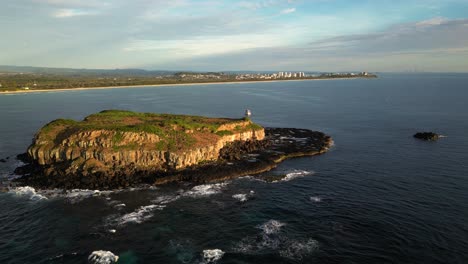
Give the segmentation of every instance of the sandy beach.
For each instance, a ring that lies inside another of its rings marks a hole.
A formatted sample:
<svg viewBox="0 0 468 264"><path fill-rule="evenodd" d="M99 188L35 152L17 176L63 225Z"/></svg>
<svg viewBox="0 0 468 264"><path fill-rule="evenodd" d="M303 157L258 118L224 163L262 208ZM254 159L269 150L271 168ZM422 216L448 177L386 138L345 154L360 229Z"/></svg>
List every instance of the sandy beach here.
<svg viewBox="0 0 468 264"><path fill-rule="evenodd" d="M87 87L68 88L50 89L36 89L26 90L4 91L0 91L0 95L7 94L17 94L36 93L51 92L74 91L90 90L111 89L138 88L149 88L163 86L189 86L202 85L237 84L262 83L283 82L306 81L334 80L341 79L353 79L364 78L362 77L345 77L341 78L337 78L305 79L283 80L275 80L253 81L241 81L219 82L211 82L191 83L169 84L140 85L118 86Z"/></svg>

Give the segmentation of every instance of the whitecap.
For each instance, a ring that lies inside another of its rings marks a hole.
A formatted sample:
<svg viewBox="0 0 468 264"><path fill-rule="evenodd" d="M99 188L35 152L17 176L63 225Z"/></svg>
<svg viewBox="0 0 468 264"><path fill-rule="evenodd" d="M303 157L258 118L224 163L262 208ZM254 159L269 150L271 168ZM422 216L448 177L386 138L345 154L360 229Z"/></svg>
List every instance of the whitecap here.
<svg viewBox="0 0 468 264"><path fill-rule="evenodd" d="M294 240L288 243L285 248L279 251L280 256L291 259L296 260L301 260L306 256L311 254L316 251L319 247L319 243L315 240L314 239L310 239L305 241L300 241Z"/></svg>
<svg viewBox="0 0 468 264"><path fill-rule="evenodd" d="M274 220L270 220L256 227L263 231L257 236L249 236L244 238L233 246L232 250L235 252L239 252L243 254L251 254L255 255L262 254L270 254L274 252L278 253L282 257L294 260L300 260L316 251L320 244L315 240L310 238L303 240L290 239L286 232L281 232L281 228L287 224Z"/></svg>
<svg viewBox="0 0 468 264"><path fill-rule="evenodd" d="M195 197L195 198L208 196L220 193L222 190L227 184L228 183L217 183L215 184L209 184L199 185L194 187L190 190L183 193L182 195L184 196Z"/></svg>
<svg viewBox="0 0 468 264"><path fill-rule="evenodd" d="M272 181L274 183L281 182L285 182L290 181L294 179L303 177L308 175L312 175L314 172L303 170L295 170L295 171L288 173L282 179L278 180Z"/></svg>
<svg viewBox="0 0 468 264"><path fill-rule="evenodd" d="M98 250L99 251L94 251L89 255L88 260L90 263L97 264L110 264L115 263L118 261L119 257L115 255L110 251Z"/></svg>
<svg viewBox="0 0 468 264"><path fill-rule="evenodd" d="M142 223L147 220L153 217L153 211L157 210L161 210L166 206L164 205L146 205L148 206L143 206L139 207L136 211L126 214L118 218L117 219L116 221L118 225L124 225L130 223Z"/></svg>
<svg viewBox="0 0 468 264"><path fill-rule="evenodd" d="M78 189L74 189L70 190L67 190L64 196L70 203L77 203L82 201L85 199L102 195L103 194L107 194L98 190Z"/></svg>
<svg viewBox="0 0 468 264"><path fill-rule="evenodd" d="M286 224L276 220L270 220L266 222L259 226L257 227L262 230L264 234L270 235L271 234L275 234L279 232L283 226L287 225Z"/></svg>
<svg viewBox="0 0 468 264"><path fill-rule="evenodd" d="M316 202L317 203L322 201L322 198L318 196L311 196L310 199L312 202Z"/></svg>
<svg viewBox="0 0 468 264"><path fill-rule="evenodd" d="M29 186L25 186L23 187L18 187L10 189L9 192L14 194L18 196L25 197L29 198L29 199L34 201L45 200L48 198L40 194L38 194L34 188Z"/></svg>
<svg viewBox="0 0 468 264"><path fill-rule="evenodd" d="M173 202L179 199L180 197L180 195L162 195L164 196L160 196L153 200L151 201L154 203L162 205L168 204Z"/></svg>
<svg viewBox="0 0 468 264"><path fill-rule="evenodd" d="M248 200L253 196L254 196L255 192L252 190L247 194L243 194L243 193L231 195L233 196L231 197L241 202L246 202Z"/></svg>
<svg viewBox="0 0 468 264"><path fill-rule="evenodd" d="M280 249L286 239L285 235L280 233L282 227L287 224L280 222L276 220L270 220L256 227L262 230L260 234L256 236L246 237L236 244L233 248L234 251L243 253L244 254L257 254L266 250L268 251Z"/></svg>
<svg viewBox="0 0 468 264"><path fill-rule="evenodd" d="M231 197L241 202L246 202L248 199L247 194L236 194Z"/></svg>
<svg viewBox="0 0 468 264"><path fill-rule="evenodd" d="M206 249L208 250L203 250L203 259L202 263L206 264L211 263L215 263L221 259L224 256L225 252L219 249Z"/></svg>

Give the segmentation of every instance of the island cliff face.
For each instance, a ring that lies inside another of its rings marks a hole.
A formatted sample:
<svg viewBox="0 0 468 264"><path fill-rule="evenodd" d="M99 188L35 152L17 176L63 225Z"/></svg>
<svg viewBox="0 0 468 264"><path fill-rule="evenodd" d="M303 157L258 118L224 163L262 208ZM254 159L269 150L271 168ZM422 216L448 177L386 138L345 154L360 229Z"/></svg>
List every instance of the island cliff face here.
<svg viewBox="0 0 468 264"><path fill-rule="evenodd" d="M24 176L17 180L21 184L41 188L78 188L111 189L126 187L139 184L164 184L170 182L189 181L199 183L221 180L264 172L276 167L278 163L287 158L325 153L332 146L333 140L323 133L305 129L283 128L264 128L247 119L210 118L197 116L143 113L113 110L107 110L88 116L82 121L60 119L50 122L39 130L25 154L21 156L26 165L16 169L16 173Z"/></svg>
<svg viewBox="0 0 468 264"><path fill-rule="evenodd" d="M57 120L48 124L38 132L27 152L30 158L39 165L46 166L63 163L69 163L68 173L84 173L88 171L112 173L117 168L130 166L138 170L162 170L181 169L204 162L217 160L221 149L229 143L236 141L263 140L265 136L264 129L248 120L238 119L203 118L199 117L143 114L121 111L105 111L88 117L83 122L77 122L66 120ZM136 125L143 127L143 131L130 131ZM105 123L111 116L113 120L111 125Z"/></svg>

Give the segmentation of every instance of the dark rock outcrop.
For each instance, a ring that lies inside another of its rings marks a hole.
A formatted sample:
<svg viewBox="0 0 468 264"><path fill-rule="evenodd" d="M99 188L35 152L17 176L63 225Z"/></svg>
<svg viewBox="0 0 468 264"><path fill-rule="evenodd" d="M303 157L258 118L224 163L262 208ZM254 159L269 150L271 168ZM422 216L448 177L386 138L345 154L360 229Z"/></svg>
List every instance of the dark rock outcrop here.
<svg viewBox="0 0 468 264"><path fill-rule="evenodd" d="M437 134L432 132L418 132L412 137L419 139L429 141L435 141L439 139L440 137L441 136Z"/></svg>
<svg viewBox="0 0 468 264"><path fill-rule="evenodd" d="M304 129L282 128L265 128L265 140L237 140L227 144L219 150L219 159L207 161L180 169L152 170L144 170L133 164L121 167L115 167L115 171L109 174L94 168L100 164L84 164L79 174L66 162L58 163L51 165L39 165L31 163L17 169L16 173L24 176L16 181L21 185L27 185L37 188L58 188L71 189L75 188L98 189L114 189L123 188L140 184L162 184L174 182L189 181L197 184L223 180L265 172L274 168L282 161L288 158L316 155L326 152L332 146L333 142L331 138L323 133ZM22 157L27 161L27 155Z"/></svg>

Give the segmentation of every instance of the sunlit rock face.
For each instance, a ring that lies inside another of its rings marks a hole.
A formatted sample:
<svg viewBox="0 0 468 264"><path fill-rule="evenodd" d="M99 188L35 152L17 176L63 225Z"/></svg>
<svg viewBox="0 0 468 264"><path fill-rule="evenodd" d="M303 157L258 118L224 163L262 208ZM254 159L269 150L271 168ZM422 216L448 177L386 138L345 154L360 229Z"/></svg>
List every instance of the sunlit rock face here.
<svg viewBox="0 0 468 264"><path fill-rule="evenodd" d="M48 124L37 133L27 152L30 158L39 165L50 165L66 162L70 162L69 172L102 171L107 171L122 167L131 166L137 169L180 169L197 164L201 162L217 160L221 149L229 143L235 141L263 140L265 136L264 129L248 120L166 115L146 114L117 111L109 113L105 111L86 118L80 122L57 120Z"/></svg>

